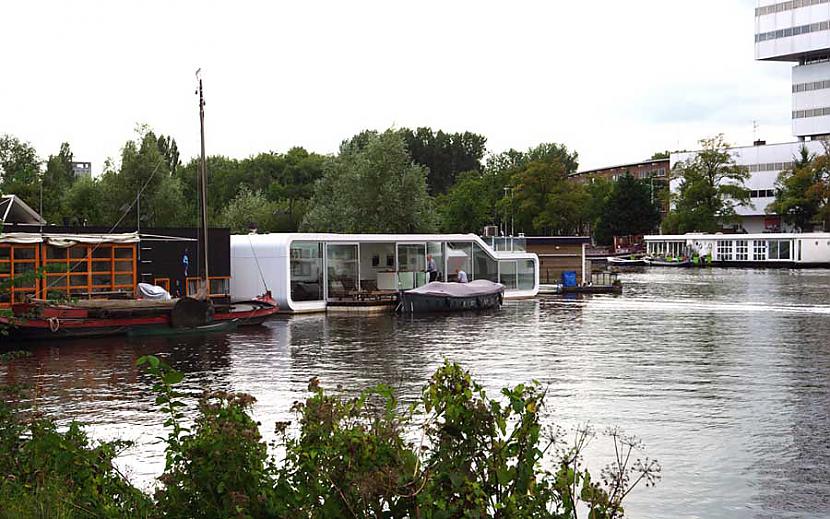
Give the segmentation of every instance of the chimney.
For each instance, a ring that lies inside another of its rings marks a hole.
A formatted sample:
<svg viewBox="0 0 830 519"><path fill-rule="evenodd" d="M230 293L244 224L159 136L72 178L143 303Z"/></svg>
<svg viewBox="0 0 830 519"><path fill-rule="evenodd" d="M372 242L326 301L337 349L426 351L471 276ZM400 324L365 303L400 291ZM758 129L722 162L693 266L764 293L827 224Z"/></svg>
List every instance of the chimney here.
<svg viewBox="0 0 830 519"><path fill-rule="evenodd" d="M758 139L759 140L755 140L753 143L754 146L762 146L766 145L766 142L767 141Z"/></svg>

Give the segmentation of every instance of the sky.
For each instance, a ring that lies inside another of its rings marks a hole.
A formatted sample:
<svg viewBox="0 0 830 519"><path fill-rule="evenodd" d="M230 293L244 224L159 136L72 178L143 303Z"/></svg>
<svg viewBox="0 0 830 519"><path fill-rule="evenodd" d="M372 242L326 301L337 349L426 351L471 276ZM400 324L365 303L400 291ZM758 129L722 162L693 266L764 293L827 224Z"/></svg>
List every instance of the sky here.
<svg viewBox="0 0 830 519"><path fill-rule="evenodd" d="M451 132L469 131L485 135L489 152L529 148L543 142L560 142L579 153L581 170L642 160L659 150L695 149L698 139L723 133L732 144L749 145L755 136L771 142L791 141L790 63L754 62L754 0L679 0L511 1L465 0L375 1L353 0L256 1L124 0L4 0L0 18L0 134L8 133L34 145L42 159L57 152L62 141L70 142L76 160L91 161L97 175L107 157L115 159L140 122L176 139L184 161L199 154L199 134L195 71L201 67L206 99L206 145L208 153L241 158L264 151L283 152L296 145L320 153L335 153L341 141L364 129L429 127Z"/></svg>

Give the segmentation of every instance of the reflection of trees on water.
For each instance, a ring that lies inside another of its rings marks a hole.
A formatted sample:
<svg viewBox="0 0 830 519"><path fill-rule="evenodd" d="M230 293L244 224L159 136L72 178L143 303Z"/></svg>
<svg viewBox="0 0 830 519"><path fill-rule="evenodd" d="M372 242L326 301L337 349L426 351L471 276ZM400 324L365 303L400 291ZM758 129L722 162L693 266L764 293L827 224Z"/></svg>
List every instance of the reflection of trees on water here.
<svg viewBox="0 0 830 519"><path fill-rule="evenodd" d="M124 420L125 414L138 410L148 410L152 405L151 378L135 365L136 360L146 354L158 355L190 377L185 382L193 389L196 384L221 384L229 362L229 337L224 335L169 338L160 337L138 340L129 340L121 337L70 340L50 343L32 343L26 345L31 357L14 360L0 372L2 383L6 385L22 385L27 388L26 392L41 411L58 417L62 420L76 419L96 423ZM207 373L207 377L196 376Z"/></svg>

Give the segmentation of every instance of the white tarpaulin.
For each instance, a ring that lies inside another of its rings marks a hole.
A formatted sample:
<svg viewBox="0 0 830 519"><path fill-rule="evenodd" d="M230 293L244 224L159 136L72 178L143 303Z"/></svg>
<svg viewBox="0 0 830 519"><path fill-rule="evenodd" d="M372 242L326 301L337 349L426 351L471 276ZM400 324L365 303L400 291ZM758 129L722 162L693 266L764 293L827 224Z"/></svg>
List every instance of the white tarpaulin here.
<svg viewBox="0 0 830 519"><path fill-rule="evenodd" d="M421 287L408 291L408 293L448 297L473 297L487 295L499 292L504 289L504 285L486 280L476 280L468 283L457 283L431 282Z"/></svg>
<svg viewBox="0 0 830 519"><path fill-rule="evenodd" d="M39 233L0 233L0 243L15 244L32 244L45 243L52 246L64 248L70 247L79 244L102 244L106 243L115 244L127 244L140 242L138 233L93 234L61 234Z"/></svg>

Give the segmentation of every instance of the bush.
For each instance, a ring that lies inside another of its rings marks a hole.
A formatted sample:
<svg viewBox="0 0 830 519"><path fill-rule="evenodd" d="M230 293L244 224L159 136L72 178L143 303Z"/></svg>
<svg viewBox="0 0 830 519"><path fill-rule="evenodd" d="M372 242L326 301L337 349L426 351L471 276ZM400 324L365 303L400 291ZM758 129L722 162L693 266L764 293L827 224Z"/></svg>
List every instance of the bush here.
<svg viewBox="0 0 830 519"><path fill-rule="evenodd" d="M222 392L203 394L192 429L184 426L182 395L175 388L183 376L155 357L142 357L139 361L155 376L156 406L167 415L166 465L153 499L133 487L111 462L128 443L110 442L93 445L76 422L61 432L51 420L29 417L13 406L0 406L0 470L6 475L0 483L0 517L167 517L171 518L280 517L414 517L435 519L464 517L543 518L575 518L581 507L590 519L611 519L623 516L622 500L641 482L651 486L659 479L660 467L654 460L635 458L642 444L616 430L609 430L617 455L596 482L582 464L582 453L594 434L588 429L578 430L573 444L565 444L561 431L541 426L545 392L538 382L501 390L502 399L494 400L459 365L447 362L436 371L417 402L403 410L390 387L378 386L351 397L327 394L313 378L309 385L310 397L292 406L298 420L296 434L289 423L277 423L279 440L273 447L282 457L272 458L250 413L253 396Z"/></svg>

